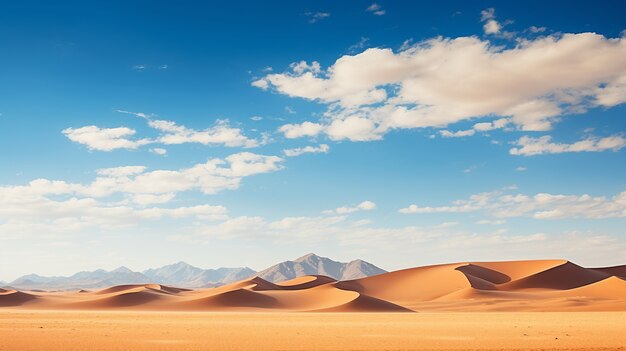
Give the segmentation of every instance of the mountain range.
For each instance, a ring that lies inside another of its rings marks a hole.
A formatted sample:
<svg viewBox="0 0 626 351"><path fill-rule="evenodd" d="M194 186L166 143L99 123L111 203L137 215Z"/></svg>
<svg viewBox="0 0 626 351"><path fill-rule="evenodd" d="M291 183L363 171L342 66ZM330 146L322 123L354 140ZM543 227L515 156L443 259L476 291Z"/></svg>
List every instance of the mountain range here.
<svg viewBox="0 0 626 351"><path fill-rule="evenodd" d="M324 275L339 280L345 280L361 278L385 273L386 271L370 263L360 260L355 260L345 263L335 261L325 257L321 257L311 253L291 261L282 262L257 272L247 267L204 269L182 262L146 270L142 272L135 272L123 266L111 271L100 269L93 271L82 271L69 276L62 276L46 277L35 274L31 274L20 277L9 283L4 283L0 285L25 290L63 290L96 289L117 285L132 284L147 284L151 283L172 285L183 288L199 288L219 286L252 277L257 276L271 282L279 282L307 275Z"/></svg>

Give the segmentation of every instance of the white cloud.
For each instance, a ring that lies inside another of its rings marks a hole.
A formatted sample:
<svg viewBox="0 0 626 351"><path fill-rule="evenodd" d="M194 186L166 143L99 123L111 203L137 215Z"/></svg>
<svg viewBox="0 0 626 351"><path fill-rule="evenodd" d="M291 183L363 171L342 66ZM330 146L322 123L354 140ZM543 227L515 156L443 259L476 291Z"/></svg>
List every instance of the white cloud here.
<svg viewBox="0 0 626 351"><path fill-rule="evenodd" d="M475 134L475 130L471 129L467 130L461 130L454 132L449 131L447 130L443 130L439 131L440 135L445 138L460 137L462 137L471 136Z"/></svg>
<svg viewBox="0 0 626 351"><path fill-rule="evenodd" d="M151 148L150 151L155 154L158 155L163 156L167 154L167 150L163 148Z"/></svg>
<svg viewBox="0 0 626 351"><path fill-rule="evenodd" d="M117 112L135 115L146 120L150 127L160 132L159 136L153 139L145 139L133 140L129 139L137 132L132 129L124 127L114 128L100 128L96 126L89 126L78 128L68 128L62 131L71 141L86 145L90 150L109 151L122 148L127 149L135 149L146 144L157 144L172 145L188 143L199 143L205 145L221 145L229 147L241 147L250 148L259 146L264 142L245 137L241 129L230 126L228 120L217 120L214 125L203 130L196 130L180 125L173 121L154 119L146 113L117 110ZM163 156L167 151L162 148L154 148L149 151Z"/></svg>
<svg viewBox="0 0 626 351"><path fill-rule="evenodd" d="M145 166L120 166L122 167L106 168L96 170L96 173L101 176L118 177L124 177L139 174L144 172L146 168Z"/></svg>
<svg viewBox="0 0 626 351"><path fill-rule="evenodd" d="M349 116L344 119L334 119L325 129L325 131L330 138L334 140L339 140L347 138L354 141L363 141L378 140L383 138L375 131L376 127L375 123L368 119L353 115L354 116Z"/></svg>
<svg viewBox="0 0 626 351"><path fill-rule="evenodd" d="M489 131L491 130L504 128L510 122L509 119L503 118L499 119L498 119L491 122L482 122L474 124L473 129L477 131Z"/></svg>
<svg viewBox="0 0 626 351"><path fill-rule="evenodd" d="M149 120L147 125L164 133L156 140L160 143L167 145L189 143L199 143L205 145L222 145L230 147L247 147L247 148L259 146L259 142L243 135L241 129L230 127L228 120L217 120L214 126L208 128L203 130L194 130L167 120Z"/></svg>
<svg viewBox="0 0 626 351"><path fill-rule="evenodd" d="M519 172L523 172L527 170L527 167L521 166L519 166L514 169Z"/></svg>
<svg viewBox="0 0 626 351"><path fill-rule="evenodd" d="M493 8L488 8L486 9L481 11L481 22L496 18L495 17L495 9Z"/></svg>
<svg viewBox="0 0 626 351"><path fill-rule="evenodd" d="M326 144L320 144L320 145L316 147L312 146L307 146L303 148L299 148L289 149L283 150L284 156L293 157L299 156L306 153L328 153L330 149L330 147Z"/></svg>
<svg viewBox="0 0 626 351"><path fill-rule="evenodd" d="M370 211L376 209L376 204L371 201L364 201L353 207L344 206L337 208L334 210L328 210L322 212L325 214L336 214L343 215L352 213L360 211Z"/></svg>
<svg viewBox="0 0 626 351"><path fill-rule="evenodd" d="M483 26L483 31L484 29L485 34L496 34L500 32L501 30L501 26L497 21L493 19L488 19Z"/></svg>
<svg viewBox="0 0 626 351"><path fill-rule="evenodd" d="M291 64L290 63L290 67L294 73L294 74L301 75L305 73L306 72L310 72L314 74L319 74L321 71L321 67L319 63L315 61L314 61L310 64L309 64L305 61L301 61L299 62L295 62Z"/></svg>
<svg viewBox="0 0 626 351"><path fill-rule="evenodd" d="M255 121L260 121L264 118L260 116L253 116L249 118L252 120Z"/></svg>
<svg viewBox="0 0 626 351"><path fill-rule="evenodd" d="M481 11L481 22L483 22L483 30L486 35L492 35L498 37L508 39L512 39L516 33L505 31L503 31L503 27L508 24L513 22L508 20L502 23L497 20L495 14L495 8L488 8L488 9Z"/></svg>
<svg viewBox="0 0 626 351"><path fill-rule="evenodd" d="M131 197L133 202L140 205L160 204L167 203L174 199L176 195L175 193L167 193L163 194L133 194Z"/></svg>
<svg viewBox="0 0 626 351"><path fill-rule="evenodd" d="M425 128L429 127L440 128L462 121L481 118L486 120L476 123L474 130L485 131L510 125L516 129L540 131L549 130L562 115L584 112L587 108L615 106L626 101L626 60L626 38L611 39L595 33L559 34L521 41L514 47L502 47L476 37L443 38L439 37L418 43L398 52L382 48L370 48L358 54L342 56L328 69L314 69L268 74L253 84L292 97L304 98L327 104L328 108L319 122L311 123L316 126L315 134L324 132L336 140L346 139L362 141L379 139L386 133L394 129ZM458 77L464 77L463 84L459 84Z"/></svg>
<svg viewBox="0 0 626 351"><path fill-rule="evenodd" d="M56 181L45 179L37 179L24 186L16 186L0 187L0 196L18 199L30 196L65 195L70 196L84 196L100 198L120 193L128 195L143 194L166 194L192 190L196 189L205 194L211 194L230 189L237 189L240 185L242 178L258 174L273 172L282 169L282 157L260 155L248 152L243 152L228 156L224 159L215 158L188 168L177 170L156 170L147 172L144 166L131 166L101 169L97 171L98 177L90 183L84 184Z"/></svg>
<svg viewBox="0 0 626 351"><path fill-rule="evenodd" d="M312 24L324 19L330 17L330 13L324 12L314 12L316 13L310 12L305 13L305 15L309 18L308 22Z"/></svg>
<svg viewBox="0 0 626 351"><path fill-rule="evenodd" d="M147 70L167 70L169 66L167 64L155 65L142 64L138 64L133 66L132 65L132 69L138 72L143 72Z"/></svg>
<svg viewBox="0 0 626 351"><path fill-rule="evenodd" d="M143 139L133 140L129 139L137 132L132 129L124 127L112 128L100 128L94 125L77 128L67 128L61 132L72 141L81 144L86 145L90 150L107 151L111 151L117 149L136 149L141 146L153 142L148 139Z"/></svg>
<svg viewBox="0 0 626 351"><path fill-rule="evenodd" d="M501 118L490 122L482 122L474 124L471 129L454 131L444 130L440 130L439 133L442 137L447 138L451 138L473 136L477 132L485 132L506 127L507 124L509 124L509 119L505 118Z"/></svg>
<svg viewBox="0 0 626 351"><path fill-rule="evenodd" d="M607 255L620 255L626 248L619 235L608 235L595 232L534 232L509 234L507 228L495 222L490 223L499 227L484 226L475 231L468 231L448 223L426 226L378 227L361 220L351 220L345 216L333 216L331 217L287 217L274 221L269 221L261 217L239 217L230 219L224 222L202 226L185 238L180 235L170 238L174 240L190 240L197 243L211 243L214 239L225 240L251 241L254 248L263 243L297 248L307 244L311 247L319 244L326 248L340 252L357 252L361 255L376 255L382 252L393 252L395 259L404 258L404 264L384 268L399 269L435 261L460 262L474 259L479 256L482 260L505 260L513 256L528 259L543 259L555 256L586 262L592 259L596 265L601 261L611 264L612 260L606 261ZM417 251L420 261L410 261L416 257ZM565 241L570 245L562 245Z"/></svg>
<svg viewBox="0 0 626 351"><path fill-rule="evenodd" d="M302 240L319 241L321 237L322 232L326 231L323 235L327 236L339 230L337 225L345 221L346 217L342 216L322 217L287 217L274 221L268 221L262 217L254 216L242 216L231 218L220 223L202 226L197 229L195 234L201 237L215 238L224 240L235 239L254 239L263 240L269 238L284 240Z"/></svg>
<svg viewBox="0 0 626 351"><path fill-rule="evenodd" d="M282 158L274 156L267 156L246 152L231 155L223 159L211 159L204 163L178 170L160 170L148 171L142 166L130 166L100 169L96 171L97 177L89 183L82 184L55 180L37 179L25 185L7 186L0 186L0 234L4 234L3 229L38 230L59 232L80 230L85 228L126 227L136 225L142 221L166 218L194 218L204 220L222 220L227 218L227 211L223 206L203 205L167 208L163 207L145 207L149 205L170 203L180 192L196 190L206 194L212 194L225 190L238 188L244 177L276 171L282 168Z"/></svg>
<svg viewBox="0 0 626 351"><path fill-rule="evenodd" d="M206 220L222 220L227 218L227 210L223 206L203 205L187 207L163 208L139 208L126 204L119 204L102 202L90 197L79 198L73 197L64 200L52 199L42 194L30 193L22 193L20 197L9 198L4 196L7 191L6 188L0 188L0 237L7 233L20 234L54 233L65 234L90 228L115 228L136 226L144 221L152 221L167 218L188 218L193 217ZM146 201L142 206L153 203L155 201ZM15 194L15 190L10 192Z"/></svg>
<svg viewBox="0 0 626 351"><path fill-rule="evenodd" d="M361 37L359 41L348 48L348 52L353 53L362 50L369 45L369 38L365 37Z"/></svg>
<svg viewBox="0 0 626 351"><path fill-rule="evenodd" d="M626 218L626 191L609 198L601 196L595 197L586 194L580 195L567 195L540 193L531 196L522 194L513 194L496 191L472 195L468 200L456 200L450 205L433 207L429 206L423 207L413 204L398 211L406 214L417 213L457 213L483 211L496 217L531 217L537 219L585 218L591 219L614 218Z"/></svg>
<svg viewBox="0 0 626 351"><path fill-rule="evenodd" d="M371 5L366 8L366 11L378 16L381 16L386 14L386 11L377 3L372 3Z"/></svg>
<svg viewBox="0 0 626 351"><path fill-rule="evenodd" d="M269 85L267 81L263 80L256 80L251 83L252 86L259 88L263 90L267 90L269 87Z"/></svg>
<svg viewBox="0 0 626 351"><path fill-rule="evenodd" d="M541 33L545 31L546 31L547 28L546 27L530 26L528 30L533 33Z"/></svg>
<svg viewBox="0 0 626 351"><path fill-rule="evenodd" d="M309 122L305 122L301 124L287 124L280 127L279 131L283 133L285 137L290 139L303 137L306 136L315 136L321 132L323 128L320 124Z"/></svg>
<svg viewBox="0 0 626 351"><path fill-rule="evenodd" d="M480 220L476 222L476 224L485 225L502 225L506 223L506 221L504 220Z"/></svg>
<svg viewBox="0 0 626 351"><path fill-rule="evenodd" d="M561 143L555 143L551 142L552 138L549 136L544 136L537 138L526 136L521 137L515 144L520 147L510 149L510 154L515 155L530 156L535 155L580 152L598 152L610 150L614 151L618 151L626 146L626 139L620 135L615 135L608 137L601 138L593 137L589 137L571 144Z"/></svg>

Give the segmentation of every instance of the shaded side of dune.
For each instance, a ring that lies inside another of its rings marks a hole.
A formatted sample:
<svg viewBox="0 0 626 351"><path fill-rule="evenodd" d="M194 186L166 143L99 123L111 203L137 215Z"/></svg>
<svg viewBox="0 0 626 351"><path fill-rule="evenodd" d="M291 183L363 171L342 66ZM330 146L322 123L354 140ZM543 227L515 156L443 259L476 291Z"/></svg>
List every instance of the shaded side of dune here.
<svg viewBox="0 0 626 351"><path fill-rule="evenodd" d="M120 285L94 292L83 291L77 293L46 292L31 294L6 288L0 289L0 307L91 309L97 310L116 309L201 311L235 311L250 310L273 311L353 312L402 312L436 310L478 311L483 310L495 311L604 310L624 310L626 305L626 266L595 268L585 268L564 260L534 260L530 261L471 262L437 265L406 269L365 278L342 281L319 275L305 276L279 283L271 283L259 277L254 277L218 287L191 291L158 284Z"/></svg>
<svg viewBox="0 0 626 351"><path fill-rule="evenodd" d="M0 307L7 307L20 306L28 302L36 300L38 297L35 295L30 294L19 291L2 289L0 292Z"/></svg>
<svg viewBox="0 0 626 351"><path fill-rule="evenodd" d="M223 292L215 295L196 299L179 304L179 307L182 307L186 309L195 309L206 310L230 308L236 307L243 308L251 308L270 309L280 307L279 301L275 298L250 290L241 288L235 290Z"/></svg>
<svg viewBox="0 0 626 351"><path fill-rule="evenodd" d="M67 306L69 307L91 309L91 308L98 309L134 307L143 306L151 303L155 303L163 299L163 295L156 292L145 290L140 290L138 291L129 291L102 298L75 303Z"/></svg>
<svg viewBox="0 0 626 351"><path fill-rule="evenodd" d="M570 262L566 263L532 275L500 286L500 289L507 290L538 289L569 290L587 285L609 278L610 274L595 270L584 268Z"/></svg>
<svg viewBox="0 0 626 351"><path fill-rule="evenodd" d="M605 267L597 268L593 268L593 270L608 274L624 279L626 279L626 265L622 265L620 266Z"/></svg>
<svg viewBox="0 0 626 351"><path fill-rule="evenodd" d="M415 312L412 310L390 302L365 295L359 295L356 299L340 305L333 307L323 309L315 310L315 312Z"/></svg>

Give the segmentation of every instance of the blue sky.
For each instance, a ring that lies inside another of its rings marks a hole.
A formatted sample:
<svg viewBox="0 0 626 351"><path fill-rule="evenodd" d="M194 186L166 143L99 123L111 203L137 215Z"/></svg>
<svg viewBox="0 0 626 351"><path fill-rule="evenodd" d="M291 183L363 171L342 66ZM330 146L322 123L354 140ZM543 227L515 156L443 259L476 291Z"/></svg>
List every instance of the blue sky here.
<svg viewBox="0 0 626 351"><path fill-rule="evenodd" d="M81 2L0 2L0 9L0 161L0 281L32 272L50 275L125 265L138 270L182 260L203 267L246 265L256 269L312 252L342 260L362 258L388 269L452 261L546 258L566 258L585 265L620 265L626 246L626 136L626 51L624 6L615 0L591 4L563 2L442 2L431 4L383 1L232 2L227 4L156 2L111 2L98 6Z"/></svg>

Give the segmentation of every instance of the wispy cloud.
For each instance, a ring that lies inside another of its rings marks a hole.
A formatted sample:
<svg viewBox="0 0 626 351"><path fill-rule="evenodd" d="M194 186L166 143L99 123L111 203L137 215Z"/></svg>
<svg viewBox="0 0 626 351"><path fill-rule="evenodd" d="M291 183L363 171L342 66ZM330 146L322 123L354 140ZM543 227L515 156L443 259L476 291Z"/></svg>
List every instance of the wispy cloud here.
<svg viewBox="0 0 626 351"><path fill-rule="evenodd" d="M377 207L375 203L371 201L364 201L353 207L345 206L339 207L333 210L326 210L322 212L325 214L331 214L344 215L356 212L363 211L369 211L373 210Z"/></svg>
<svg viewBox="0 0 626 351"><path fill-rule="evenodd" d="M509 20L500 23L496 18L495 9L493 8L489 8L481 11L481 22L483 22L483 30L486 35L491 35L502 38L508 39L512 39L515 35L515 33L503 30L504 26L505 26L513 22Z"/></svg>
<svg viewBox="0 0 626 351"><path fill-rule="evenodd" d="M366 8L366 11L378 16L381 16L386 14L386 11L377 3L372 3L371 5Z"/></svg>
<svg viewBox="0 0 626 351"><path fill-rule="evenodd" d="M136 64L138 65L134 65L130 68L138 72L143 72L149 70L166 70L170 67L166 64L155 65L143 64Z"/></svg>
<svg viewBox="0 0 626 351"><path fill-rule="evenodd" d="M626 146L626 139L621 134L602 138L591 136L571 144L563 143L554 143L551 136L544 136L537 138L526 136L521 137L515 144L519 147L510 149L510 155L516 155L529 156L547 154L571 153L586 152L618 151Z"/></svg>
<svg viewBox="0 0 626 351"><path fill-rule="evenodd" d="M598 219L609 218L626 218L626 191L609 198L602 196L594 197L588 194L578 195L571 195L540 193L534 195L516 194L506 191L495 191L473 195L466 199L453 201L451 205L439 206L420 206L413 204L405 208L401 208L399 212L405 214L448 213L461 213L482 211L496 217L506 218L511 217L531 217L537 219L553 219L576 218Z"/></svg>
<svg viewBox="0 0 626 351"><path fill-rule="evenodd" d="M102 128L95 126L89 126L77 128L68 128L62 131L70 140L87 146L90 150L109 151L120 149L136 149L143 145L154 144L175 145L189 143L197 143L205 145L220 145L228 147L236 147L253 148L262 144L266 141L248 138L244 135L242 130L231 126L228 120L216 120L213 126L202 130L188 128L173 121L157 119L147 114L120 110L116 112L134 115L146 120L149 126L160 133L156 138L131 139L137 132L127 127L107 128Z"/></svg>
<svg viewBox="0 0 626 351"><path fill-rule="evenodd" d="M144 145L150 144L154 141L146 138L142 139L131 139L136 133L136 130L124 127L110 128L101 128L94 125L77 128L68 128L61 131L65 136L72 141L81 144L86 145L89 150L106 151L112 151L118 149L136 149Z"/></svg>
<svg viewBox="0 0 626 351"><path fill-rule="evenodd" d="M361 37L359 41L348 48L348 52L353 53L362 50L368 46L369 42L370 39L366 37Z"/></svg>
<svg viewBox="0 0 626 351"><path fill-rule="evenodd" d="M329 17L330 17L330 13L326 12L308 12L304 15L308 17L308 22L312 24L320 21Z"/></svg>
<svg viewBox="0 0 626 351"><path fill-rule="evenodd" d="M294 157L299 156L303 154L310 153L328 153L330 149L330 147L326 144L322 144L316 147L312 146L308 146L301 148L287 149L283 150L284 155L290 157Z"/></svg>

